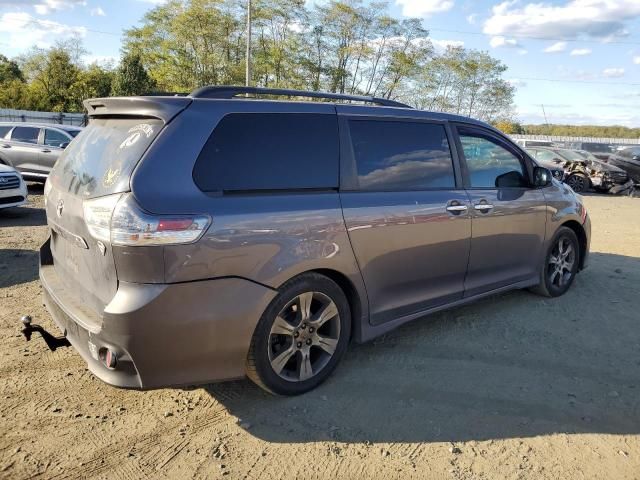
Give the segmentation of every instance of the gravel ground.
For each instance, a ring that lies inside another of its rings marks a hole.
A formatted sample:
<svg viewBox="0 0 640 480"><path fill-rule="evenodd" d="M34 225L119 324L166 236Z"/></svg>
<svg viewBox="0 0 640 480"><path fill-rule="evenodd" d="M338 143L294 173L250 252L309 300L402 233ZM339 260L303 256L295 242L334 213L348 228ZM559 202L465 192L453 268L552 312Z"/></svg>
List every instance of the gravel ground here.
<svg viewBox="0 0 640 480"><path fill-rule="evenodd" d="M47 236L40 187L32 186L30 206L0 212L0 478L239 478L262 479L295 478L533 478L537 479L580 478L639 479L640 471L640 199L595 196L585 198L594 226L590 267L578 277L573 289L561 299L549 300L523 291L505 294L419 320L367 345L353 346L337 373L316 391L298 398L272 398L245 380L188 389L169 389L146 392L118 390L95 379L72 348L50 353L40 339L26 343L19 333L18 317L27 312L47 328L55 328L41 304L37 272L37 249Z"/></svg>

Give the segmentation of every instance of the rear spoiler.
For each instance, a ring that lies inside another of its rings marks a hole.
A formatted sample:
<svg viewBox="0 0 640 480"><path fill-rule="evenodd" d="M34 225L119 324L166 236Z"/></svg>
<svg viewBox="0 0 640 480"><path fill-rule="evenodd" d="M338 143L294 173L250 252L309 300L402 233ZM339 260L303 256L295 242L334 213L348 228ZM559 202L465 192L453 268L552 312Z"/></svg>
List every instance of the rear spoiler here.
<svg viewBox="0 0 640 480"><path fill-rule="evenodd" d="M157 118L161 120L166 124L170 122L175 116L189 106L193 99L186 97L116 97L89 99L83 102L90 118L103 117L118 117L122 116L149 117Z"/></svg>

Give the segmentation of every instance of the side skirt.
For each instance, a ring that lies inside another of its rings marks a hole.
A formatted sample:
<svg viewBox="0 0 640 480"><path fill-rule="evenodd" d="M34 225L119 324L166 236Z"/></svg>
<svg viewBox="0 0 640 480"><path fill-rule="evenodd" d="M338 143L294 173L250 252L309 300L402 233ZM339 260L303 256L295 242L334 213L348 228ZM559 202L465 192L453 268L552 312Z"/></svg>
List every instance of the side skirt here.
<svg viewBox="0 0 640 480"><path fill-rule="evenodd" d="M358 343L364 343L395 329L404 324L419 318L441 311L471 303L480 299L508 291L528 288L539 284L539 278L537 277L503 287L462 299L443 305L431 308L424 311L401 317L379 325L372 325L363 321L359 338L353 338Z"/></svg>

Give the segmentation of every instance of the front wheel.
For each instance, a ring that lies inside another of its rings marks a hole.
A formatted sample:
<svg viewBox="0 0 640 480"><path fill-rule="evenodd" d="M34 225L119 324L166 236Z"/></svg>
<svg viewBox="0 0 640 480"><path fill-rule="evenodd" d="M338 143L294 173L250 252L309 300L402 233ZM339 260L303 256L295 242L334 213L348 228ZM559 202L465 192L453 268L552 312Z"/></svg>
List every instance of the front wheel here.
<svg viewBox="0 0 640 480"><path fill-rule="evenodd" d="M553 239L544 261L541 276L541 282L539 286L534 289L535 292L548 297L557 297L562 295L568 291L572 284L578 271L580 256L579 243L576 235L574 231L567 227L560 227Z"/></svg>
<svg viewBox="0 0 640 480"><path fill-rule="evenodd" d="M566 181L566 182L576 193L580 193L584 192L589 188L590 182L588 178L584 175L580 173L571 174Z"/></svg>
<svg viewBox="0 0 640 480"><path fill-rule="evenodd" d="M304 393L316 387L330 375L346 351L350 336L351 314L348 301L342 289L330 279L322 275L313 273L302 275L286 283L261 317L253 337L247 359L247 376L259 386L272 393L283 395L295 395Z"/></svg>

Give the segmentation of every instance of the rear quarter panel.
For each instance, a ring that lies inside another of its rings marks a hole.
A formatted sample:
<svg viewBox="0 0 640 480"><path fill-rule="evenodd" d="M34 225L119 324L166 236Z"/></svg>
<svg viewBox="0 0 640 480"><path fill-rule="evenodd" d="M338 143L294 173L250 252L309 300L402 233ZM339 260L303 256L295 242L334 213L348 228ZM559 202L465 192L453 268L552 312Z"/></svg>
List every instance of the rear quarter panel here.
<svg viewBox="0 0 640 480"><path fill-rule="evenodd" d="M192 175L195 162L209 136L224 115L235 112L284 113L300 112L315 113L336 113L332 104L226 100L197 100L165 127L134 172L131 182L132 192L143 209L156 214L209 214L213 224L196 244L164 247L164 282L169 283L186 282L223 277L241 277L276 289L292 277L310 270L331 269L347 277L360 296L363 318L367 318L366 291L347 234L337 191L298 193L272 193L235 195L208 194L201 191L194 182Z"/></svg>

